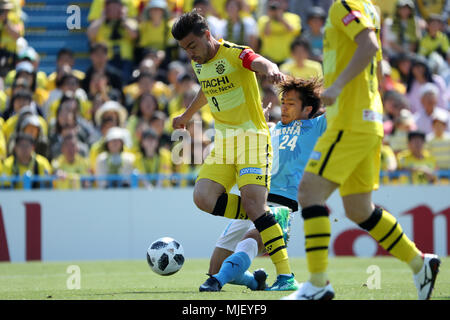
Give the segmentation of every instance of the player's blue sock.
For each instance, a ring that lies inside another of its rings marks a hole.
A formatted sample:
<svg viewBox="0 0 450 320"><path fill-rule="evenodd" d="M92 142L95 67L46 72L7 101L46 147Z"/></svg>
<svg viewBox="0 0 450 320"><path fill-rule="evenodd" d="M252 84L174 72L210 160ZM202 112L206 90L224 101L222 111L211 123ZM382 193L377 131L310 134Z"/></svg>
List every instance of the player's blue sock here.
<svg viewBox="0 0 450 320"><path fill-rule="evenodd" d="M247 270L251 265L251 261L248 255L244 252L237 252L228 257L222 264L221 268L218 274L214 275L214 276L220 283L222 287L226 284L234 280L241 280ZM245 279L242 281L246 281Z"/></svg>
<svg viewBox="0 0 450 320"><path fill-rule="evenodd" d="M247 270L246 272L242 273L235 278L234 280L230 281L230 284L240 285L244 285L248 287L248 288L252 290L256 290L258 287L258 283L255 279L252 273Z"/></svg>

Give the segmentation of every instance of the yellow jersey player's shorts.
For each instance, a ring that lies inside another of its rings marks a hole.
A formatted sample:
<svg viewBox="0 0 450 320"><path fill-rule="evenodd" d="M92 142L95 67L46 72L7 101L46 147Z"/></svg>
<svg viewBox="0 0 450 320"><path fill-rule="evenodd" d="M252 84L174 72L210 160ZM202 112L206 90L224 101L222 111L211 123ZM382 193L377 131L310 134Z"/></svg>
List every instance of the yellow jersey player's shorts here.
<svg viewBox="0 0 450 320"><path fill-rule="evenodd" d="M319 138L307 164L305 171L313 173L335 183L339 184L339 189L341 196L370 192L379 188L379 182L381 155L381 149L382 137L372 134L356 132L352 132L347 130L326 130L324 134Z"/></svg>
<svg viewBox="0 0 450 320"><path fill-rule="evenodd" d="M259 134L254 135L242 135L216 140L214 147L202 165L197 180L204 179L208 179L216 182L222 185L228 193L237 182L238 188L251 184L265 186L269 191L270 187L270 175L272 163L272 149L270 136Z"/></svg>

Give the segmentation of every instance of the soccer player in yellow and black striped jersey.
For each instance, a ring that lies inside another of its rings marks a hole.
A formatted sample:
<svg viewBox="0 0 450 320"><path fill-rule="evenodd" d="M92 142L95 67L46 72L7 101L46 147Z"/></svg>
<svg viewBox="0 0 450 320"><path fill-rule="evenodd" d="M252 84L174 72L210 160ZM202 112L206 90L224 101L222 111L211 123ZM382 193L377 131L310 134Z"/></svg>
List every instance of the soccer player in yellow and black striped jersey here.
<svg viewBox="0 0 450 320"><path fill-rule="evenodd" d="M309 280L301 284L300 289L286 298L316 300L334 298L334 291L327 277L328 250L331 228L325 202L334 190L339 188L347 217L369 233L384 248L397 258L409 264L414 274L414 281L417 288L419 299L429 299L433 288L440 262L436 255L422 254L403 232L395 217L382 208L373 206L371 192L379 187L380 151L383 136L382 115L382 104L378 88L378 78L381 71L379 66L382 58L380 39L380 20L377 12L370 0L335 1L330 8L325 27L324 46L324 85L326 89L321 96L322 101L327 107L327 129L318 141L311 155L299 187L298 195L304 221L305 247L308 269L310 273Z"/></svg>
<svg viewBox="0 0 450 320"><path fill-rule="evenodd" d="M201 168L194 189L194 201L198 208L214 215L238 219L249 219L253 221L277 270L277 274L292 276L281 228L269 212L266 202L270 181L272 154L270 135L261 105L261 99L255 72L265 75L274 83L282 82L285 77L274 63L255 53L248 47L241 46L222 40L218 41L211 34L206 20L194 10L184 14L176 20L172 28L172 34L191 59L193 68L201 85L201 89L183 114L173 119L174 130L184 128L193 115L202 107L208 104L215 121L215 146ZM239 188L241 196L228 193L236 182ZM215 291L212 283L211 290L201 291Z"/></svg>

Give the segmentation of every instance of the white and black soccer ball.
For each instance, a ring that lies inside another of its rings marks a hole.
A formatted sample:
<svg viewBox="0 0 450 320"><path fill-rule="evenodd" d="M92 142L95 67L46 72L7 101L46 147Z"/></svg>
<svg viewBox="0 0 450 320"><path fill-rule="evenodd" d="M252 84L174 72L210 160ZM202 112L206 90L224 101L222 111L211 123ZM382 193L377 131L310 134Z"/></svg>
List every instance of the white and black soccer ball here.
<svg viewBox="0 0 450 320"><path fill-rule="evenodd" d="M155 241L151 244L147 250L147 261L152 270L157 274L166 276L171 275L179 271L183 265L185 260L184 256L184 252L183 248L180 243L172 238L168 237L164 237Z"/></svg>

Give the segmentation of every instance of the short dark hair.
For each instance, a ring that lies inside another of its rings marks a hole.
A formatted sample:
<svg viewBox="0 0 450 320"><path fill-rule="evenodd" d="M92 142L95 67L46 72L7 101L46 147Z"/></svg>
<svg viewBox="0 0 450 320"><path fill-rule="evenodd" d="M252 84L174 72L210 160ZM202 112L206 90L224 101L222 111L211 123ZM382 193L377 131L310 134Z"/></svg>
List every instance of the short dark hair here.
<svg viewBox="0 0 450 320"><path fill-rule="evenodd" d="M61 143L62 145L70 141L75 140L77 143L78 139L77 136L71 133L67 134L62 137L62 143Z"/></svg>
<svg viewBox="0 0 450 320"><path fill-rule="evenodd" d="M62 57L60 56L66 55L71 56L69 57L74 58L74 54L72 50L68 48L62 48L58 51L57 55L57 59L59 59Z"/></svg>
<svg viewBox="0 0 450 320"><path fill-rule="evenodd" d="M156 80L156 75L150 72L143 72L139 73L139 74L136 79L138 81L144 78L147 78L154 81Z"/></svg>
<svg viewBox="0 0 450 320"><path fill-rule="evenodd" d="M208 0L194 0L193 3L193 7L197 6L198 5L210 5L210 1Z"/></svg>
<svg viewBox="0 0 450 320"><path fill-rule="evenodd" d="M194 35L199 36L203 35L206 30L210 30L208 24L205 18L201 15L195 9L182 15L176 20L172 27L172 34L175 39L179 41L185 38L191 31Z"/></svg>
<svg viewBox="0 0 450 320"><path fill-rule="evenodd" d="M102 42L96 42L92 44L91 44L89 49L89 53L91 54L95 52L100 50L101 51L106 54L107 54L108 50L108 48L106 44Z"/></svg>
<svg viewBox="0 0 450 320"><path fill-rule="evenodd" d="M308 106L312 106L312 109L308 117L311 118L316 114L321 104L320 94L322 89L322 80L318 78L302 79L288 76L285 81L281 82L278 86L281 94L284 94L292 90L297 92L300 99L302 101L303 107Z"/></svg>
<svg viewBox="0 0 450 320"><path fill-rule="evenodd" d="M422 139L424 141L425 141L425 137L426 137L425 133L421 131L411 131L409 132L408 133L408 142L412 140L413 138L418 137Z"/></svg>
<svg viewBox="0 0 450 320"><path fill-rule="evenodd" d="M306 39L302 38L297 38L291 43L290 48L290 49L292 53L297 46L302 47L306 50L308 51L306 52L311 52L311 46L309 42Z"/></svg>
<svg viewBox="0 0 450 320"><path fill-rule="evenodd" d="M13 100L20 98L25 99L31 102L33 99L33 95L31 91L26 89L22 89L17 91L13 94L12 99Z"/></svg>

